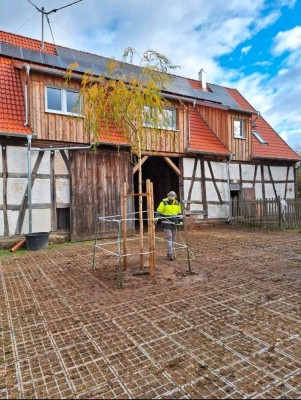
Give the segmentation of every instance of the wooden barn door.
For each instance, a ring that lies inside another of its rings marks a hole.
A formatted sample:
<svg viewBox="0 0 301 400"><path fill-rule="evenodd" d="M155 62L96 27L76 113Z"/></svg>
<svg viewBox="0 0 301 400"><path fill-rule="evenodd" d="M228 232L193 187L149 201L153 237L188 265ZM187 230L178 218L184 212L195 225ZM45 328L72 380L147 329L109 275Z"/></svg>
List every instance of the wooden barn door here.
<svg viewBox="0 0 301 400"><path fill-rule="evenodd" d="M120 195L123 182L128 182L129 186L129 190L132 190L132 178L130 158L130 154L126 152L109 151L99 150L96 152L92 151L73 151L71 155L70 170L71 192L71 241L93 239L95 234L95 223L96 215L108 216L113 215L120 214ZM99 230L101 236L112 234L118 230L116 225L105 223L100 223Z"/></svg>

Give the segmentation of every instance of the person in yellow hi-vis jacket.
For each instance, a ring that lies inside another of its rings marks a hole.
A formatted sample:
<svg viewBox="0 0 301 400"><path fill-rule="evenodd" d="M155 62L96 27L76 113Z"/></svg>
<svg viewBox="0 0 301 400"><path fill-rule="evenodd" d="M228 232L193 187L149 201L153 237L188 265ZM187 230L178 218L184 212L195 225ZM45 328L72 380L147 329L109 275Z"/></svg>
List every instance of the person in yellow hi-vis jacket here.
<svg viewBox="0 0 301 400"><path fill-rule="evenodd" d="M174 260L174 255L173 242L175 242L177 233L177 226L183 217L181 214L182 213L181 206L174 191L170 191L167 195L167 197L162 200L157 209L156 218L160 218L165 232L167 243L167 256L171 261Z"/></svg>

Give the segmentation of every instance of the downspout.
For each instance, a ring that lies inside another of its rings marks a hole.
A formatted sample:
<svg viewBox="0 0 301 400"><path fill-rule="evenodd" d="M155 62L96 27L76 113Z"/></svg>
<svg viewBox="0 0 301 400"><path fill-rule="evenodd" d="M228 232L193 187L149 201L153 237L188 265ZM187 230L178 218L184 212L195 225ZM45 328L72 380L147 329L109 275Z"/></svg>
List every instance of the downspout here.
<svg viewBox="0 0 301 400"><path fill-rule="evenodd" d="M24 126L28 126L29 120L28 100L28 86L30 70L30 66L26 65L25 67L26 71L26 79L24 88L24 92L25 108L25 119Z"/></svg>
<svg viewBox="0 0 301 400"><path fill-rule="evenodd" d="M31 166L31 147L32 135L27 135L27 143L28 141L27 150L27 159L28 179L28 189L27 193L28 199L28 209L29 229L29 233L32 233L32 185Z"/></svg>
<svg viewBox="0 0 301 400"><path fill-rule="evenodd" d="M227 175L228 189L229 207L228 222L230 222L232 218L232 214L231 199L230 181L230 163L232 160L233 156L232 152L229 156L229 159L227 163Z"/></svg>

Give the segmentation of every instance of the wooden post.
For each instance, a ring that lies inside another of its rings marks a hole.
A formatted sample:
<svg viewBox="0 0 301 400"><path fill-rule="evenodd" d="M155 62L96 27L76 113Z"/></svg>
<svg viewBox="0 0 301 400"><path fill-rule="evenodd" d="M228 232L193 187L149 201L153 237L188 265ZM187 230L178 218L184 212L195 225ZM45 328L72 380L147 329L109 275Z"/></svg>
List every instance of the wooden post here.
<svg viewBox="0 0 301 400"><path fill-rule="evenodd" d="M122 207L121 217L122 219L122 228L123 248L123 269L126 270L127 268L127 256L124 255L127 254L127 223L126 219L127 215L127 184L125 183L123 184L122 197L122 203L121 201Z"/></svg>
<svg viewBox="0 0 301 400"><path fill-rule="evenodd" d="M148 218L148 222L150 227L150 243L149 247L150 255L150 275L154 277L155 264L156 260L155 259L155 234L154 213L154 204L153 187L153 183L149 181L149 185L148 195L150 207L149 208L149 212L150 214Z"/></svg>

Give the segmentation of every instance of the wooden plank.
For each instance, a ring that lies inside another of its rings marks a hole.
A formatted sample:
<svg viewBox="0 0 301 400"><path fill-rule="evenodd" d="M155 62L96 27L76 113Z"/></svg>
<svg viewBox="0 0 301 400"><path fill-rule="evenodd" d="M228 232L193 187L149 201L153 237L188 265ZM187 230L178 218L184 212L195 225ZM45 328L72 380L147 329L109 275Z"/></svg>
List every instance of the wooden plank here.
<svg viewBox="0 0 301 400"><path fill-rule="evenodd" d="M173 170L179 177L181 174L180 170L173 162L169 157L163 157L164 159L167 163Z"/></svg>
<svg viewBox="0 0 301 400"><path fill-rule="evenodd" d="M214 185L215 190L219 200L219 202L222 206L223 202L221 195L217 186L217 185L214 175L211 163L212 162L208 161L208 165L212 179L212 181Z"/></svg>
<svg viewBox="0 0 301 400"><path fill-rule="evenodd" d="M51 206L51 230L56 232L57 228L57 222L56 201L56 189L55 168L55 155L54 151L50 151L50 186Z"/></svg>
<svg viewBox="0 0 301 400"><path fill-rule="evenodd" d="M290 167L289 165L287 168L286 174L285 187L284 195L284 199L286 199L287 193L288 180Z"/></svg>
<svg viewBox="0 0 301 400"><path fill-rule="evenodd" d="M203 208L204 210L208 210L208 206L207 199L206 190L205 173L205 165L204 158L202 155L200 159L201 165L201 178L202 176L201 185L202 196Z"/></svg>
<svg viewBox="0 0 301 400"><path fill-rule="evenodd" d="M127 270L127 255L126 257L127 251L127 186L126 182L123 183L122 197L121 201L122 205L121 209L122 227L123 251L123 270Z"/></svg>
<svg viewBox="0 0 301 400"><path fill-rule="evenodd" d="M28 203L28 183L21 202L20 209L16 226L15 234L21 234L21 232L24 220L26 210ZM34 166L32 170L31 186L31 190L32 189L34 182L36 178L37 172L39 168L44 154L43 152L39 152Z"/></svg>
<svg viewBox="0 0 301 400"><path fill-rule="evenodd" d="M139 166L141 163L141 167L142 166L144 162L148 159L149 156L143 156L141 160L140 161L140 162L138 160L138 162L134 167L132 171L133 176L138 170L139 168Z"/></svg>
<svg viewBox="0 0 301 400"><path fill-rule="evenodd" d="M7 179L8 175L7 160L7 151L6 146L2 146L2 168L3 174L2 172L3 184L3 212L4 232L4 236L8 236L9 234L8 214L7 213Z"/></svg>
<svg viewBox="0 0 301 400"><path fill-rule="evenodd" d="M69 174L70 174L70 162L65 152L65 150L60 150L60 153L67 169Z"/></svg>
<svg viewBox="0 0 301 400"><path fill-rule="evenodd" d="M272 184L274 192L275 198L277 198L277 193L276 189L272 175L271 171L270 166L268 166L268 170L271 182L272 182Z"/></svg>

